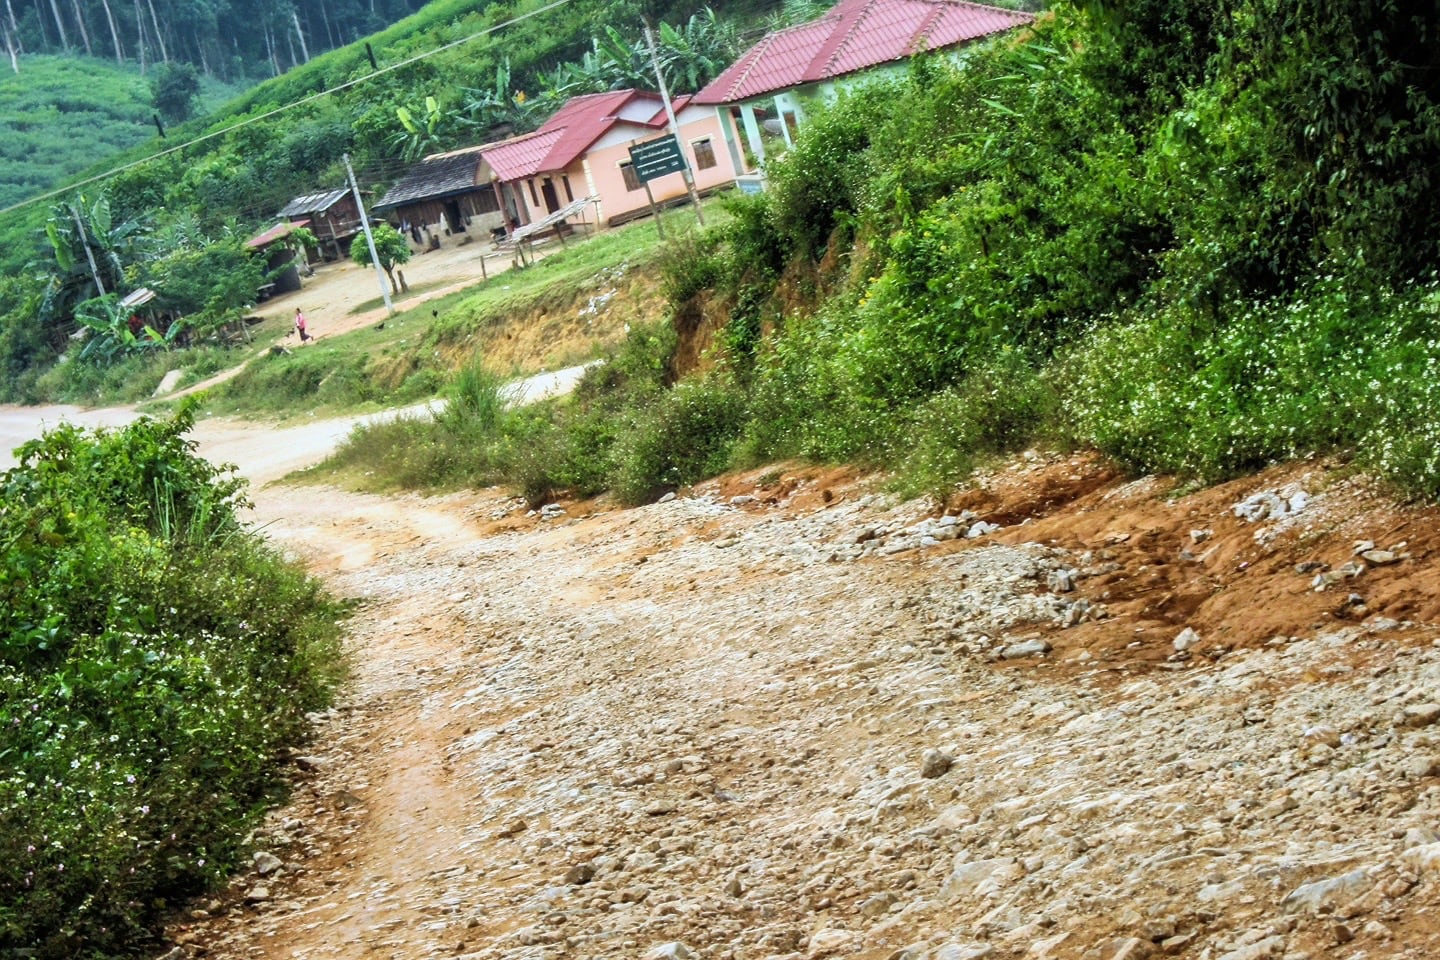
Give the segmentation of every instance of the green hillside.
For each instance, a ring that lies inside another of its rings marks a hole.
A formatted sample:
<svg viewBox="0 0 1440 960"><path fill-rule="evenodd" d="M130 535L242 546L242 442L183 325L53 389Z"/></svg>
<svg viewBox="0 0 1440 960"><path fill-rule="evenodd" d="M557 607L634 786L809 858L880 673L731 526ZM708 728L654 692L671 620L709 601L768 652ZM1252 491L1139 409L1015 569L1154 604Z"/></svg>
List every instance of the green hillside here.
<svg viewBox="0 0 1440 960"><path fill-rule="evenodd" d="M0 72L0 125L8 132L0 141L0 209L51 189L93 167L97 158L107 157L157 138L149 84L136 65L119 66L106 60L58 55L26 56L21 73ZM214 80L202 80L201 104L225 102L236 89Z"/></svg>
<svg viewBox="0 0 1440 960"><path fill-rule="evenodd" d="M241 243L292 197L345 182L344 156L352 157L362 187L381 192L419 155L532 128L574 94L654 85L653 73L640 39L642 15L658 19L662 62L691 90L723 69L742 48L741 24L755 24L771 14L764 0L746 0L711 9L694 0L522 0L511 3L438 0L367 39L326 52L206 113L115 155L93 157L96 163L69 180L77 189L0 208L0 397L32 401L76 395L37 384L45 369L55 364L81 324L102 332L86 361L122 359L163 345L125 330L117 299L142 284L162 292L156 307L202 337L247 309L264 277ZM806 0L784 4L785 16L808 17L818 10ZM105 295L87 265L90 253L97 254Z"/></svg>
<svg viewBox="0 0 1440 960"><path fill-rule="evenodd" d="M105 156L153 138L157 132L151 124L150 92L139 71L96 60L59 56L38 56L26 58L22 73L0 72L0 124L8 132L0 141L0 207L11 205L47 189L93 165L97 156Z"/></svg>
<svg viewBox="0 0 1440 960"><path fill-rule="evenodd" d="M593 57L596 38L608 38L611 28L628 44L638 39L642 7L668 22L682 24L703 7L694 0L658 4L572 0L556 10L537 0L508 3L438 0L364 40L322 54L216 108L211 114L172 128L162 141L138 120L151 112L124 108L139 130L130 150L104 157L83 172L93 177L200 137L204 142L125 173L105 186L122 216L167 220L191 214L212 230L231 219L248 226L267 220L290 196L340 182L340 156L350 152L368 185L381 185L417 153L474 142L496 127L539 122L545 109L573 93L644 82L645 75L587 75L576 70L588 53L591 68L604 59ZM44 250L35 243L43 212L31 207L0 214L0 273L12 274ZM440 121L421 137L407 139L397 108L423 116L427 96L436 98ZM753 17L766 3L724 4L718 18ZM30 58L24 61L20 83L32 86ZM119 102L135 104L134 93Z"/></svg>
<svg viewBox="0 0 1440 960"><path fill-rule="evenodd" d="M1219 21L1209 0L1079 0L1058 5L1031 28L970 49L961 65L918 59L907 74L854 91L809 117L793 150L767 163L767 192L731 202L728 221L674 243L664 259L672 341L645 368L664 372L704 349L708 376L635 390L611 367L577 392L549 413L451 420L388 438L395 454L424 448L436 464L455 463L450 482L516 484L537 502L559 490L607 490L638 503L726 468L796 458L893 468L907 492L949 496L991 458L1033 446L1096 450L1119 467L1212 483L1289 460L1353 463L1410 497L1440 501L1440 30L1429 4L1369 0L1343 5L1241 0ZM400 462L383 436L357 439L368 464Z"/></svg>

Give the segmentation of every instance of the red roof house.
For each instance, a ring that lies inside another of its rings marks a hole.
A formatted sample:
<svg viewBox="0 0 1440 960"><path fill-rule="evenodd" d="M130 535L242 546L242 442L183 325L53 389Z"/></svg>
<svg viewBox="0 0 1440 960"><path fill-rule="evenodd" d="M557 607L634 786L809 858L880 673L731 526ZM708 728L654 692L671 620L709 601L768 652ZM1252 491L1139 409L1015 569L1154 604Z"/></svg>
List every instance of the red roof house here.
<svg viewBox="0 0 1440 960"><path fill-rule="evenodd" d="M625 90L579 96L569 100L536 131L480 148L512 224L530 223L580 203L571 219L593 224L619 222L648 210L649 200L643 186L629 168L629 146L668 134L668 118L660 96L649 91ZM699 191L711 190L734 183L736 171L728 151L718 148L723 139L718 119L710 109L693 106L689 96L673 99L682 151ZM657 203L669 202L687 194L682 175L676 174L650 182L651 191Z"/></svg>
<svg viewBox="0 0 1440 960"><path fill-rule="evenodd" d="M917 53L946 50L1029 23L1034 18L1027 13L958 0L844 0L814 21L768 34L693 98L695 104L715 106L727 123L727 136L734 138L737 115L755 159L764 160L761 125L790 144L794 127L804 118L801 98L809 96L833 97L838 88L859 75L898 64Z"/></svg>

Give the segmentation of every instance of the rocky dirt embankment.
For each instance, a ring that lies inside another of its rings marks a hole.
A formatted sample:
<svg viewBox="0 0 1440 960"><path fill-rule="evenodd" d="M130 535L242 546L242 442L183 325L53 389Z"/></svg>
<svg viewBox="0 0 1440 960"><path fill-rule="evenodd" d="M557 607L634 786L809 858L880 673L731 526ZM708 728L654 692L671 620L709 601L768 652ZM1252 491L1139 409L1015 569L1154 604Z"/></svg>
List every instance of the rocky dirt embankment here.
<svg viewBox="0 0 1440 960"><path fill-rule="evenodd" d="M1433 511L1404 511L1320 470L1291 469L1174 500L1157 480L1126 484L1092 461L1031 458L949 505L896 503L852 478L810 470L755 473L634 511L569 503L535 514L496 494L391 501L299 490L262 498L263 518L343 594L357 597L354 690L295 764L296 799L261 832L256 869L173 925L176 957L749 958L861 957L882 960L1385 957L1440 955L1440 661Z"/></svg>

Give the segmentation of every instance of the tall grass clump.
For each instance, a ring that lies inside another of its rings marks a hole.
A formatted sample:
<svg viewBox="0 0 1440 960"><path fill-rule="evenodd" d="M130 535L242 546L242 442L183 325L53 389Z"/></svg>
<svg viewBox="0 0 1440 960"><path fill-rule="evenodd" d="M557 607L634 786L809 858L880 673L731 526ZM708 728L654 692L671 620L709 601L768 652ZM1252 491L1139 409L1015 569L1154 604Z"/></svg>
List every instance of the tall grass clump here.
<svg viewBox="0 0 1440 960"><path fill-rule="evenodd" d="M644 504L663 492L715 475L730 466L732 446L745 420L744 395L718 378L711 381L681 384L661 397L618 438L612 486L622 504Z"/></svg>
<svg viewBox="0 0 1440 960"><path fill-rule="evenodd" d="M478 360L461 369L452 380L446 392L445 403L434 415L437 425L444 431L460 437L471 431L482 435L495 431L500 425L507 404L503 391L503 379L489 370Z"/></svg>
<svg viewBox="0 0 1440 960"><path fill-rule="evenodd" d="M196 457L184 435L193 420L188 405L170 421L141 420L119 431L90 433L66 425L19 449L17 466L0 476L0 599L0 852L0 952L42 957L106 956L133 950L150 940L167 908L221 881L243 856L243 839L267 804L278 798L277 759L305 731L305 712L325 705L337 676L338 608L314 582L239 522L243 483Z"/></svg>
<svg viewBox="0 0 1440 960"><path fill-rule="evenodd" d="M448 404L432 418L406 418L357 428L321 471L364 469L375 477L375 486L396 486L431 490L502 483L512 485L533 504L563 493L582 497L610 489L627 503L641 503L662 492L713 474L728 465L733 442L745 420L745 397L724 379L671 389L671 362L677 341L672 326L637 327L613 354L587 371L573 395L528 407L513 407L502 380L477 361L456 376L448 390Z"/></svg>

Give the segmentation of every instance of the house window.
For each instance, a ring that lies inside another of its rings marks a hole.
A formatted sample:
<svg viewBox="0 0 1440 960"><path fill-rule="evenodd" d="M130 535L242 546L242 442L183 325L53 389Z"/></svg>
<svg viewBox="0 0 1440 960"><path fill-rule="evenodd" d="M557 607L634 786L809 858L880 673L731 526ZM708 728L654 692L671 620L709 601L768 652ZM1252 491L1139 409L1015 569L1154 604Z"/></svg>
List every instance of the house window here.
<svg viewBox="0 0 1440 960"><path fill-rule="evenodd" d="M568 175L562 174L562 183L564 187L567 199L567 202L574 202L575 197L569 180Z"/></svg>
<svg viewBox="0 0 1440 960"><path fill-rule="evenodd" d="M619 164L627 191L633 191L642 189L642 183L631 162L626 161Z"/></svg>
<svg viewBox="0 0 1440 960"><path fill-rule="evenodd" d="M707 138L692 142L692 149L695 159L695 166L697 170L703 170L715 167L717 163L715 156L711 139Z"/></svg>
<svg viewBox="0 0 1440 960"><path fill-rule="evenodd" d="M533 207L538 208L540 205L540 201L537 193L534 178L526 182L528 183L530 195L532 199L532 203Z"/></svg>

